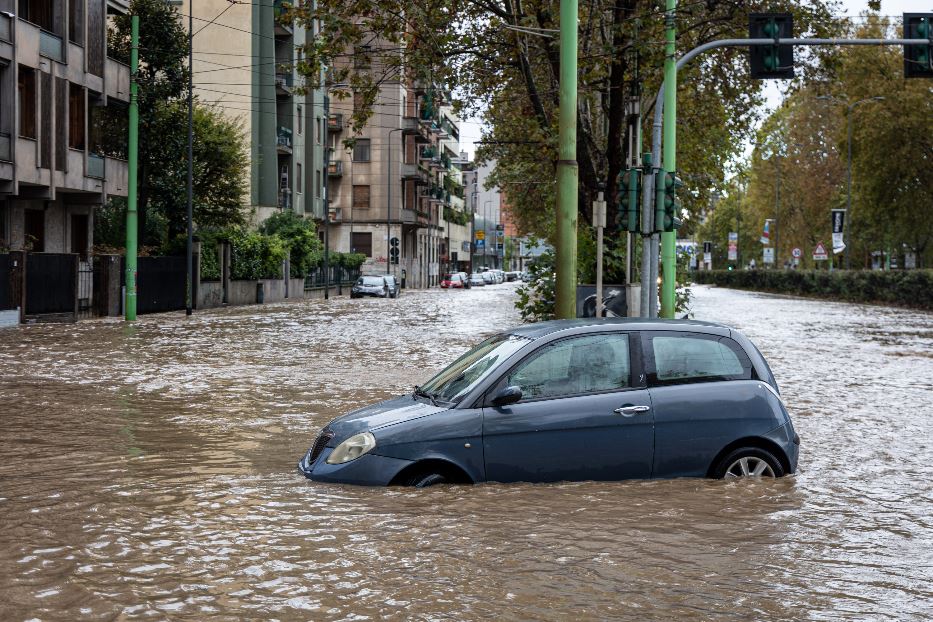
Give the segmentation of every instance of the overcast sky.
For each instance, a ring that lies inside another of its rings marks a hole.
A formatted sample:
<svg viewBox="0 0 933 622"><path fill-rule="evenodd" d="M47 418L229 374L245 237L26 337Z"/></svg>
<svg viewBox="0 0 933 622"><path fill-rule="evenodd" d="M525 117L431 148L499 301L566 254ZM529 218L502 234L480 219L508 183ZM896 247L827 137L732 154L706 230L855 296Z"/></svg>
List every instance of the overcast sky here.
<svg viewBox="0 0 933 622"><path fill-rule="evenodd" d="M909 12L933 12L933 0L882 0L881 6L883 15L897 16ZM461 149L467 151L471 159L475 152L475 142L480 139L481 125L478 119L461 122ZM780 104L787 83L780 80L771 80L765 85L769 108L773 108ZM866 0L842 0L842 10L840 14L855 16L866 9L867 5Z"/></svg>

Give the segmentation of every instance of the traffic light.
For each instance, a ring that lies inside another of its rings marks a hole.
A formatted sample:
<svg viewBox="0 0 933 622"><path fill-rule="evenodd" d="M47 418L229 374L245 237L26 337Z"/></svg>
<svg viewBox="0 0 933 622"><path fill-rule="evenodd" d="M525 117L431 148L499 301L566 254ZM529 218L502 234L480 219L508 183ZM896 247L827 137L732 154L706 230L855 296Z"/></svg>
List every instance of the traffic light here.
<svg viewBox="0 0 933 622"><path fill-rule="evenodd" d="M904 45L904 78L933 78L933 13L924 14L914 13L905 13L903 19L903 39L916 39L920 42L916 45Z"/></svg>
<svg viewBox="0 0 933 622"><path fill-rule="evenodd" d="M396 237L392 237L390 240L390 247L389 256L391 264L399 264L399 239Z"/></svg>
<svg viewBox="0 0 933 622"><path fill-rule="evenodd" d="M753 79L790 79L794 77L794 67L793 46L787 45L775 45L750 46L750 74ZM781 38L793 38L793 16L788 13L751 13L749 17L749 39L772 39L776 41Z"/></svg>
<svg viewBox="0 0 933 622"><path fill-rule="evenodd" d="M641 170L632 168L619 173L619 187L618 192L620 225L623 229L633 233L639 232L639 203L638 199L641 189Z"/></svg>
<svg viewBox="0 0 933 622"><path fill-rule="evenodd" d="M683 186L683 182L678 178L674 172L669 172L659 169L656 174L655 231L672 232L680 228L682 222L679 217L682 208L680 201L676 198L677 190Z"/></svg>

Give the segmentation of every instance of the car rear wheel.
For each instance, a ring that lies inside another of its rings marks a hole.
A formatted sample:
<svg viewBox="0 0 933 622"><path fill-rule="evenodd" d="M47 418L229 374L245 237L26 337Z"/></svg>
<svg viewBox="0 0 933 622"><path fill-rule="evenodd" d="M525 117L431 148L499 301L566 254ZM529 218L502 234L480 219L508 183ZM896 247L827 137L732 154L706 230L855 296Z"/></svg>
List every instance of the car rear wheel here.
<svg viewBox="0 0 933 622"><path fill-rule="evenodd" d="M408 479L407 485L417 488L423 488L435 485L449 483L447 477L438 473L421 473L415 475Z"/></svg>
<svg viewBox="0 0 933 622"><path fill-rule="evenodd" d="M753 447L737 449L729 453L719 464L714 472L714 476L721 479L728 479L742 477L780 477L784 476L784 470L779 460L767 450Z"/></svg>

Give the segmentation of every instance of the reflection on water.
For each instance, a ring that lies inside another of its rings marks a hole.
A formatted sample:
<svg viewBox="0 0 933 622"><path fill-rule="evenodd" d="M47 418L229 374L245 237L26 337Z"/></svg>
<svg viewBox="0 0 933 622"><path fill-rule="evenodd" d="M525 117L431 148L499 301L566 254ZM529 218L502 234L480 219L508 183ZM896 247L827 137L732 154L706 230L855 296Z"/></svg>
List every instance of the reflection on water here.
<svg viewBox="0 0 933 622"><path fill-rule="evenodd" d="M732 323L751 337L770 360L803 441L800 474L777 481L722 482L702 480L449 487L420 491L320 485L305 480L294 468L319 427L345 410L411 389L483 336L518 322L510 284L458 292L405 292L398 301L341 299L146 317L130 328L111 320L65 326L28 326L0 332L0 609L3 620L154 619L600 619L922 619L933 614L933 315L696 287L695 317Z"/></svg>

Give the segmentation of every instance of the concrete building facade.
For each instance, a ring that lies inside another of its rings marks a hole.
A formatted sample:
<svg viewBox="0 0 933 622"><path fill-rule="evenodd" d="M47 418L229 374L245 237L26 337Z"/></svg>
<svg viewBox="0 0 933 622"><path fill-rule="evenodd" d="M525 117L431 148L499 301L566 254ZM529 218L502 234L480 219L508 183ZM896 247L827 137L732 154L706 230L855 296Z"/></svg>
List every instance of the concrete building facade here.
<svg viewBox="0 0 933 622"><path fill-rule="evenodd" d="M200 102L212 105L240 124L250 145L250 163L248 201L253 223L257 225L273 214L287 209L319 221L324 220L324 186L326 178L324 167L324 98L321 89L304 89L304 79L296 69L302 54L300 47L312 41L319 26L315 24L314 31L286 18L287 1L231 3L227 0L199 0L194 2L193 77L195 92ZM185 0L180 8L185 20L191 3Z"/></svg>
<svg viewBox="0 0 933 622"><path fill-rule="evenodd" d="M107 12L126 12L128 3L112 0L0 0L0 248L51 253L77 253L86 258L93 244L94 207L103 204L109 195L127 196L126 115L129 96L129 68L106 55Z"/></svg>

